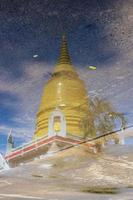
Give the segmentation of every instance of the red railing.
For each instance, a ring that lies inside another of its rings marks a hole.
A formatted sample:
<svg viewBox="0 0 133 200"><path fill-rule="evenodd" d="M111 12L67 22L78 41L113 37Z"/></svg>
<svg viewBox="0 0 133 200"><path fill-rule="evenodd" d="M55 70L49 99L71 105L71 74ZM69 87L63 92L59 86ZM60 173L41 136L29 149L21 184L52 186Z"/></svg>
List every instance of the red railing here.
<svg viewBox="0 0 133 200"><path fill-rule="evenodd" d="M72 145L80 143L82 141L71 139L72 138L67 138L59 136L55 136L48 138L44 137L40 139L36 140L35 140L32 142L26 144L17 148L13 149L12 151L5 155L5 159L8 161L12 159L23 155L33 151L36 150L36 151L40 149L42 147L52 142L53 141L59 141L71 144Z"/></svg>

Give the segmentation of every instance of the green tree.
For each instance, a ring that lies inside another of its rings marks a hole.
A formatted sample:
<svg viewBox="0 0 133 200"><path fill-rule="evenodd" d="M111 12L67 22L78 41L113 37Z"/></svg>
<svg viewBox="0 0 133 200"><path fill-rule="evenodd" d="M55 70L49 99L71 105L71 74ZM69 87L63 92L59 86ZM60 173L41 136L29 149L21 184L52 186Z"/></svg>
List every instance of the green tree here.
<svg viewBox="0 0 133 200"><path fill-rule="evenodd" d="M124 128L126 125L126 120L123 114L115 111L110 102L107 101L107 100L96 97L89 101L89 109L87 114L83 117L81 121L81 125L84 131L84 137L94 137L97 135L102 135L110 132L116 129L116 122L119 120L121 128Z"/></svg>

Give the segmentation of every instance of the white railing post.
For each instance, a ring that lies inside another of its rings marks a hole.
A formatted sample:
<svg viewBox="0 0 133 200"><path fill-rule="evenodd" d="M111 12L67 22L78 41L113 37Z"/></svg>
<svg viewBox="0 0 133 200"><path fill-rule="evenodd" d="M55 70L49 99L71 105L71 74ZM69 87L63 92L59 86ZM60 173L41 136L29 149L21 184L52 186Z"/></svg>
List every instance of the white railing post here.
<svg viewBox="0 0 133 200"><path fill-rule="evenodd" d="M119 135L119 142L121 145L125 145L124 130L122 127L121 132Z"/></svg>

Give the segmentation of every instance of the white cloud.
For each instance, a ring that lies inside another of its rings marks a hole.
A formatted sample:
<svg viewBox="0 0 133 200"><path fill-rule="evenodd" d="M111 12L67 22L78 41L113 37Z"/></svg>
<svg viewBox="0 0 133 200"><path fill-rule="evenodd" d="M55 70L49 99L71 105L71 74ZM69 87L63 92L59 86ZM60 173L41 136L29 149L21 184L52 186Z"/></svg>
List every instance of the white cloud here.
<svg viewBox="0 0 133 200"><path fill-rule="evenodd" d="M87 90L89 95L91 96L95 96L95 94L107 99L115 106L118 111L125 113L133 113L133 77L132 79L133 73L132 61L131 59L133 56L133 51L130 51L120 56L119 60L120 61L115 63L110 66L97 66L97 70L93 70L83 69L79 68L79 74L81 78L85 81ZM130 117L129 121L132 123L131 115L129 115Z"/></svg>
<svg viewBox="0 0 133 200"><path fill-rule="evenodd" d="M0 91L4 92L8 92L13 95L17 96L19 100L17 104L13 102L9 102L7 103L17 108L19 112L15 118L14 116L11 120L14 122L18 123L20 126L20 128L14 128L13 133L17 136L20 132L26 133L29 135L33 135L34 131L36 114L38 107L42 90L47 78L44 76L47 75L47 72L51 71L51 67L44 63L33 64L25 63L22 67L24 71L24 76L23 76L15 81L10 78L8 74L3 71L0 76ZM9 127L5 125L5 126L1 127L0 132L4 131L8 132L11 127Z"/></svg>

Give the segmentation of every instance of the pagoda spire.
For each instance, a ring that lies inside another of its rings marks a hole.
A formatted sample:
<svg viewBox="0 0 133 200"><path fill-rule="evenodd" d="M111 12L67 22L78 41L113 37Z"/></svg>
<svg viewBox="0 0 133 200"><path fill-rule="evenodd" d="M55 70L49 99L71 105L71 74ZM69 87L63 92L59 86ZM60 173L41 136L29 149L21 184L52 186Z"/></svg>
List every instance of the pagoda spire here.
<svg viewBox="0 0 133 200"><path fill-rule="evenodd" d="M76 76L77 74L73 66L72 65L71 59L69 53L67 42L67 39L65 34L63 34L62 39L60 52L57 64L56 65L53 72L54 74L62 72L70 72L75 74Z"/></svg>
<svg viewBox="0 0 133 200"><path fill-rule="evenodd" d="M64 64L68 64L71 65L72 63L71 64L71 59L69 53L67 42L67 39L65 34L63 34L62 39L61 47L60 54L57 64L58 65Z"/></svg>

